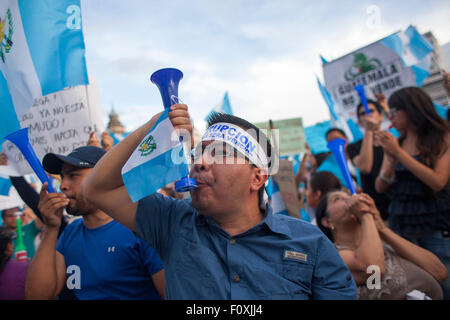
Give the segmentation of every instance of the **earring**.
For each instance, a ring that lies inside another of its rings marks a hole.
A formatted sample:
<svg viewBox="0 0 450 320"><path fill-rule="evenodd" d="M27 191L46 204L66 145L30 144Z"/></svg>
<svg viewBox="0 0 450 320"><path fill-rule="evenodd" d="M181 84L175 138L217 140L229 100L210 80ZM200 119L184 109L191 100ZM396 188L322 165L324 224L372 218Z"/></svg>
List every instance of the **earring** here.
<svg viewBox="0 0 450 320"><path fill-rule="evenodd" d="M335 228L336 227L332 226L330 227L333 232L335 229Z"/></svg>

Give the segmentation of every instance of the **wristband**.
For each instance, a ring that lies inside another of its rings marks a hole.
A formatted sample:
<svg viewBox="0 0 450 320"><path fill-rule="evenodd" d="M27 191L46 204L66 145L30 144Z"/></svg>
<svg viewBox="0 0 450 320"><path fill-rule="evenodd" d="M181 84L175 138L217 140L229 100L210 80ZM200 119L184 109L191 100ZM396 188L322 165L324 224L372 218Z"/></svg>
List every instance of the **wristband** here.
<svg viewBox="0 0 450 320"><path fill-rule="evenodd" d="M388 184L392 184L394 182L395 176L391 177L393 178L388 178L384 176L382 172L380 171L379 175L378 176L382 181Z"/></svg>

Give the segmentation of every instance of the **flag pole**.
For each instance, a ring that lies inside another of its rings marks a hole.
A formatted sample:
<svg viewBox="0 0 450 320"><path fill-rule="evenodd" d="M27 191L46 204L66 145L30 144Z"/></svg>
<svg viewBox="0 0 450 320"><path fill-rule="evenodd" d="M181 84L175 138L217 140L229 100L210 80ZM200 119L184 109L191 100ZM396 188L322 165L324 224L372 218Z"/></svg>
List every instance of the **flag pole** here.
<svg viewBox="0 0 450 320"><path fill-rule="evenodd" d="M84 85L86 94L86 98L88 111L89 123L91 130L95 132L94 130L94 126L92 120L91 110L90 103L89 94L88 85Z"/></svg>

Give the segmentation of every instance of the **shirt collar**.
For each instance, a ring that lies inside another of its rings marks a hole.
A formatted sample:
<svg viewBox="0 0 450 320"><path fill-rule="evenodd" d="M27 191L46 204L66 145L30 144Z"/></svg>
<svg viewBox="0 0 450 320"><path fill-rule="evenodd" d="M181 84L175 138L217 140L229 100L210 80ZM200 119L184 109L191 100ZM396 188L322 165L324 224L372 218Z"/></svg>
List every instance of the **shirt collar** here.
<svg viewBox="0 0 450 320"><path fill-rule="evenodd" d="M273 210L269 203L266 204L265 216L262 222L253 228L249 230L249 231L262 225L266 225L268 229L272 232L287 238L292 239L292 235L290 230L286 223L278 219L274 218ZM198 213L198 215L202 224L209 224L213 226L220 231L226 233L226 232L219 227L212 217L205 216Z"/></svg>
<svg viewBox="0 0 450 320"><path fill-rule="evenodd" d="M292 237L290 229L285 222L278 219L274 218L274 216L272 208L268 202L266 206L265 219L264 217L263 223L273 232L279 234L286 237L290 239L292 239Z"/></svg>

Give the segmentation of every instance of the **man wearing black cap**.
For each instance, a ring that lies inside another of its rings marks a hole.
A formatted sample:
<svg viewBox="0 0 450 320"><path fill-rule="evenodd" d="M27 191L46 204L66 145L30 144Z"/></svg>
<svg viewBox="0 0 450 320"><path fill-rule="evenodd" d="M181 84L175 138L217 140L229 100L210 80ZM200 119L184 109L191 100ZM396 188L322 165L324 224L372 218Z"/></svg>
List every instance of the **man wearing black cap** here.
<svg viewBox="0 0 450 320"><path fill-rule="evenodd" d="M61 193L47 193L47 183L41 188L39 207L46 225L46 229L44 237L27 274L25 295L27 299L54 299L66 285L78 299L159 299L164 296L165 284L163 266L158 254L143 241L135 237L133 233L87 201L81 191L81 184L106 151L95 146L84 146L76 149L66 156L49 153L43 158L43 167L47 172L61 175ZM69 214L83 218L77 219L67 226L57 242L58 232L64 207Z"/></svg>

